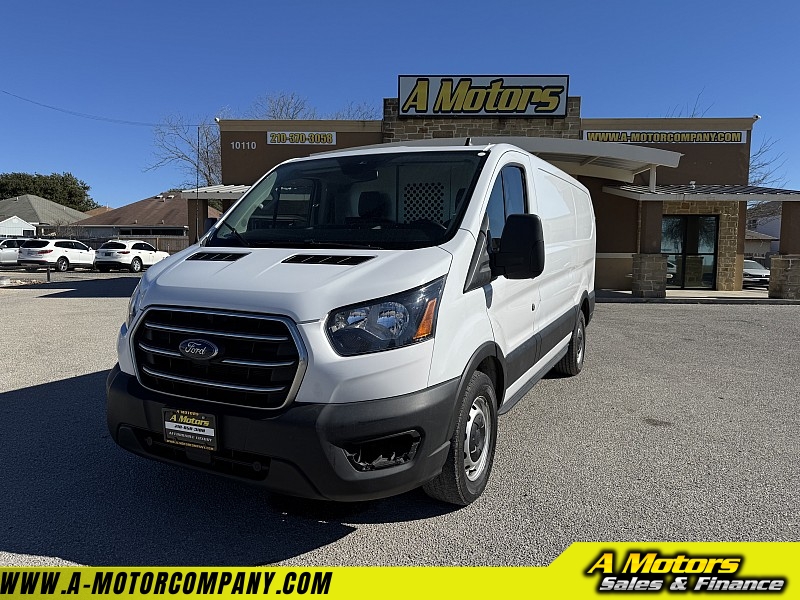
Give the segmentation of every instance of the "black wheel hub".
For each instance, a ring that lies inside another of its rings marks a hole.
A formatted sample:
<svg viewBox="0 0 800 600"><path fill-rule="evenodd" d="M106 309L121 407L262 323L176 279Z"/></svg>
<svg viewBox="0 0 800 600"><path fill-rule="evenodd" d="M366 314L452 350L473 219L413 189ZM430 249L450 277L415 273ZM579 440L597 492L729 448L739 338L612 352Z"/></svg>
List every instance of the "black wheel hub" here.
<svg viewBox="0 0 800 600"><path fill-rule="evenodd" d="M469 447L469 451L470 457L473 461L477 462L482 454L486 440L486 423L483 415L479 413L476 417L470 432Z"/></svg>

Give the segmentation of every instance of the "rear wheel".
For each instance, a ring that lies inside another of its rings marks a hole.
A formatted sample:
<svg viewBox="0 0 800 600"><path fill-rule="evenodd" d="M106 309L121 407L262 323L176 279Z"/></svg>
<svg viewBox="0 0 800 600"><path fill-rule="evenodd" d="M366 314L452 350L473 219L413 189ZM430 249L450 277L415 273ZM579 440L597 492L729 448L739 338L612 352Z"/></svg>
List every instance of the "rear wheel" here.
<svg viewBox="0 0 800 600"><path fill-rule="evenodd" d="M141 271L142 269L142 261L138 257L134 257L131 262L130 267L130 271L133 272L137 273Z"/></svg>
<svg viewBox="0 0 800 600"><path fill-rule="evenodd" d="M60 257L56 263L56 270L59 272L66 272L69 268L69 260L65 257Z"/></svg>
<svg viewBox="0 0 800 600"><path fill-rule="evenodd" d="M583 365L585 353L585 318L583 312L579 310L578 322L570 340L566 355L556 364L555 369L558 373L571 376L577 375L581 370Z"/></svg>
<svg viewBox="0 0 800 600"><path fill-rule="evenodd" d="M486 487L491 470L495 451L497 432L497 403L496 394L491 380L484 372L476 371L472 376L459 402L457 418L448 456L441 473L422 487L429 496L441 501L462 506L469 504L478 498Z"/></svg>

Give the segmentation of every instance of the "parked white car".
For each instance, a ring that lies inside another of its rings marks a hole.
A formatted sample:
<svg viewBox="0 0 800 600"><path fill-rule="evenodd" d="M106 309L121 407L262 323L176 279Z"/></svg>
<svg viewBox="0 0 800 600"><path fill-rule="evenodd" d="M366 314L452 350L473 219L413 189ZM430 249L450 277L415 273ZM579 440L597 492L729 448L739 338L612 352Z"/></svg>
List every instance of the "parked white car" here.
<svg viewBox="0 0 800 600"><path fill-rule="evenodd" d="M769 286L770 270L766 268L755 260L743 260L743 286Z"/></svg>
<svg viewBox="0 0 800 600"><path fill-rule="evenodd" d="M8 239L0 239L0 264L5 265L17 265L19 250L20 247L27 239L17 238L14 239L10 238Z"/></svg>
<svg viewBox="0 0 800 600"><path fill-rule="evenodd" d="M75 267L94 268L95 250L80 241L64 239L31 239L24 242L19 251L18 264L27 267L39 267L52 266L58 271L63 272Z"/></svg>
<svg viewBox="0 0 800 600"><path fill-rule="evenodd" d="M99 271L108 271L114 268L123 268L133 272L140 272L143 268L148 267L168 257L170 253L159 251L149 243L139 240L110 240L99 247L96 256L96 266Z"/></svg>

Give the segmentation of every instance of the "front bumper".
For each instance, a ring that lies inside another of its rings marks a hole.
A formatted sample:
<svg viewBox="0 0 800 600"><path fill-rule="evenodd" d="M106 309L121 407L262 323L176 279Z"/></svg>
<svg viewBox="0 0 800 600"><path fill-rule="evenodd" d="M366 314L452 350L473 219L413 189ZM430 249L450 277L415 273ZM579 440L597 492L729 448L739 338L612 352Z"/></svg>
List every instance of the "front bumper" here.
<svg viewBox="0 0 800 600"><path fill-rule="evenodd" d="M277 412L242 409L212 403L196 402L153 392L142 387L135 378L123 372L116 366L109 375L107 383L107 417L110 434L120 446L140 456L219 474L283 494L340 501L355 501L389 497L415 488L439 474L446 459L453 427L458 378L405 396L341 404L315 404L295 402L285 409ZM188 449L164 442L162 408L184 409L213 414L217 420L218 451ZM393 453L402 458L371 460L382 453L388 458Z"/></svg>
<svg viewBox="0 0 800 600"><path fill-rule="evenodd" d="M743 276L743 285L765 286L769 286L769 277Z"/></svg>

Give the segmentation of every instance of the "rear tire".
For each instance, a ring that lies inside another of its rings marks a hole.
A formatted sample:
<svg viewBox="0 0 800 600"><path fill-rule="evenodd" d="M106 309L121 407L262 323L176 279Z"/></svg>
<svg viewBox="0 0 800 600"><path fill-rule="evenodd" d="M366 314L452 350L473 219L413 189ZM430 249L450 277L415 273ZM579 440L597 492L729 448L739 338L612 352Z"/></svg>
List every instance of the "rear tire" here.
<svg viewBox="0 0 800 600"><path fill-rule="evenodd" d="M64 272L68 271L69 267L69 263L68 259L64 257L60 257L56 263L56 270L59 272Z"/></svg>
<svg viewBox="0 0 800 600"><path fill-rule="evenodd" d="M433 498L447 503L464 506L469 504L479 497L485 489L491 472L495 451L497 435L497 403L496 394L491 380L484 372L476 371L472 376L457 406L458 413L448 455L441 473L423 486L423 490Z"/></svg>
<svg viewBox="0 0 800 600"><path fill-rule="evenodd" d="M137 257L135 257L131 262L130 267L130 271L136 273L137 273L141 272L142 268L142 261Z"/></svg>
<svg viewBox="0 0 800 600"><path fill-rule="evenodd" d="M555 371L564 375L573 376L577 375L582 369L585 356L585 318L582 310L578 310L578 322L570 340L566 355L555 365Z"/></svg>

